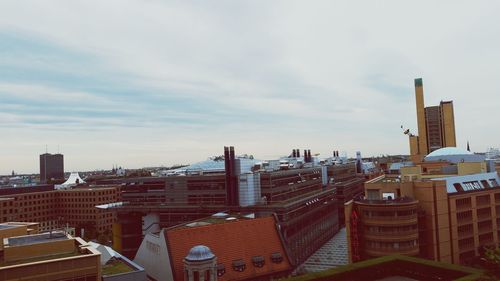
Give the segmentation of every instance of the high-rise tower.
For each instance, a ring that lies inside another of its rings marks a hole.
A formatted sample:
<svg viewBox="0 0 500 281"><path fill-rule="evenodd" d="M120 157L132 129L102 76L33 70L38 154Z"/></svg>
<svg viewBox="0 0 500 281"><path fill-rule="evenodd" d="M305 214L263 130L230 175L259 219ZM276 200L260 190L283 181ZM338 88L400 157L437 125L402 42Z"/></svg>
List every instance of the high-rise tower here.
<svg viewBox="0 0 500 281"><path fill-rule="evenodd" d="M443 101L437 106L425 107L424 101L422 77L415 79L415 93L417 118L418 136L410 135L410 154L413 162L419 162L428 154L433 151L443 147L456 147L456 140L454 119L453 102L451 101Z"/></svg>
<svg viewBox="0 0 500 281"><path fill-rule="evenodd" d="M50 180L54 179L55 180L64 180L64 159L62 154L52 154L46 153L40 155L40 183L46 183Z"/></svg>

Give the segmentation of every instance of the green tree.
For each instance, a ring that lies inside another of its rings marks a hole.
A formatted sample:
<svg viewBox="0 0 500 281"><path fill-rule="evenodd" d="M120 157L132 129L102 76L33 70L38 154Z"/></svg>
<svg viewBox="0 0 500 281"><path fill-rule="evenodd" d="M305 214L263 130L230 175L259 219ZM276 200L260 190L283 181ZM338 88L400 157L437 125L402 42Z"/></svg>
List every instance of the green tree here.
<svg viewBox="0 0 500 281"><path fill-rule="evenodd" d="M494 248L485 248L484 254L481 257L481 261L483 262L484 266L487 271L485 278L487 279L481 279L484 280L500 280L500 246L496 245L498 246Z"/></svg>

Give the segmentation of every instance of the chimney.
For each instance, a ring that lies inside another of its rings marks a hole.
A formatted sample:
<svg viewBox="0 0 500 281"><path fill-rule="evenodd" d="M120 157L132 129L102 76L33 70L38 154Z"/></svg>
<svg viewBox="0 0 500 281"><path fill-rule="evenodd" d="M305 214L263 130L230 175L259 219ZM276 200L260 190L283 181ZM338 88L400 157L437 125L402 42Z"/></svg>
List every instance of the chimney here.
<svg viewBox="0 0 500 281"><path fill-rule="evenodd" d="M296 150L297 157L300 157L300 151L301 150L297 149Z"/></svg>
<svg viewBox="0 0 500 281"><path fill-rule="evenodd" d="M308 162L312 162L311 151L312 150L308 150L307 154L308 152Z"/></svg>
<svg viewBox="0 0 500 281"><path fill-rule="evenodd" d="M232 193L232 198L230 206L238 206L239 204L239 192L238 188L237 177L235 171L235 154L234 147L230 146L229 150L230 158L230 169L231 173L230 180L230 185L232 190L231 195Z"/></svg>
<svg viewBox="0 0 500 281"><path fill-rule="evenodd" d="M296 155L296 151L294 148L292 151L292 157L294 158L298 157Z"/></svg>
<svg viewBox="0 0 500 281"><path fill-rule="evenodd" d="M231 179L231 161L230 157L229 148L225 146L224 149L225 172L225 177L226 197L226 204L230 205L233 195L232 196Z"/></svg>

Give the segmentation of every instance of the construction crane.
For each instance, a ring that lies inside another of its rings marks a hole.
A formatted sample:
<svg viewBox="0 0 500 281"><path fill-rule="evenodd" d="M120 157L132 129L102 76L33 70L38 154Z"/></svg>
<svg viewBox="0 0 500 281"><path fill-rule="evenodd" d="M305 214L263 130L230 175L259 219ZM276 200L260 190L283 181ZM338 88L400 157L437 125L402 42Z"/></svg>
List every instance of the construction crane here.
<svg viewBox="0 0 500 281"><path fill-rule="evenodd" d="M408 137L413 137L414 135L415 134L411 133L409 127L408 129L404 129L404 127L405 126L401 125L401 129L402 129L404 134L410 136Z"/></svg>

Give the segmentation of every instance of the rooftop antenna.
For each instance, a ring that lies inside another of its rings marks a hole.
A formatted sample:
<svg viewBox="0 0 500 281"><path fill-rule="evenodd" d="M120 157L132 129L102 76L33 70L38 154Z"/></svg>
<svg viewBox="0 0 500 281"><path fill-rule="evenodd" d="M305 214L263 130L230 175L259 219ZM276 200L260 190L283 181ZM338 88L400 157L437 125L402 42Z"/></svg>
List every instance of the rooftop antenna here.
<svg viewBox="0 0 500 281"><path fill-rule="evenodd" d="M46 153L48 153L48 145L46 143Z"/></svg>
<svg viewBox="0 0 500 281"><path fill-rule="evenodd" d="M57 150L58 155L59 153L59 145L58 143Z"/></svg>

